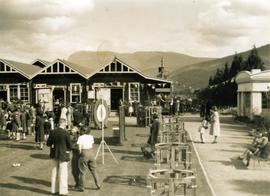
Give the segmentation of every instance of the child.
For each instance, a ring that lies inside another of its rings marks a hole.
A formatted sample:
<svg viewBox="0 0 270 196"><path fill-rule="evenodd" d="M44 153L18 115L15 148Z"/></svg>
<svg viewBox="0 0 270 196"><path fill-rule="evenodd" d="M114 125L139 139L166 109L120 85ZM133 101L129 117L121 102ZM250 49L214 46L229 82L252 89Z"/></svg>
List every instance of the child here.
<svg viewBox="0 0 270 196"><path fill-rule="evenodd" d="M205 143L204 140L204 135L207 128L208 130L208 123L206 119L204 118L201 123L201 125L198 130L198 131L200 134L201 143Z"/></svg>

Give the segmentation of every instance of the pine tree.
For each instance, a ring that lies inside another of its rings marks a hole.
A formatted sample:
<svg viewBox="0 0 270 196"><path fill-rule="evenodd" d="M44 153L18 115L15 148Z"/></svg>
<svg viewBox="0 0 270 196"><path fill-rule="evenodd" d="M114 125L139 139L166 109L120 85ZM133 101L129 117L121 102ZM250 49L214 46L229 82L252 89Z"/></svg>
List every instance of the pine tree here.
<svg viewBox="0 0 270 196"><path fill-rule="evenodd" d="M222 81L225 81L229 79L230 78L229 71L228 63L226 62L224 66L223 74Z"/></svg>
<svg viewBox="0 0 270 196"><path fill-rule="evenodd" d="M213 81L212 76L210 76L208 82L209 87L210 86L213 85Z"/></svg>
<svg viewBox="0 0 270 196"><path fill-rule="evenodd" d="M241 69L242 61L243 63L242 56L235 54L232 62L231 65L229 73L230 78L234 77Z"/></svg>
<svg viewBox="0 0 270 196"><path fill-rule="evenodd" d="M259 69L263 70L266 68L262 65L264 64L261 58L258 54L258 51L255 45L254 45L252 50L251 50L247 59L245 62L244 70L248 70L249 71L253 69Z"/></svg>

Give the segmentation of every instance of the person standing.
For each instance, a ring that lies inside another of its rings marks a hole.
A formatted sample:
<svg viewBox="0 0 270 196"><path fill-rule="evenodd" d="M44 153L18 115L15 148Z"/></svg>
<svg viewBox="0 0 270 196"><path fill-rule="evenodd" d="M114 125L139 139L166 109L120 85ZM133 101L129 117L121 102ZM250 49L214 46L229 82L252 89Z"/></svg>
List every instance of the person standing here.
<svg viewBox="0 0 270 196"><path fill-rule="evenodd" d="M217 109L216 105L215 107L214 105L210 111L211 112L210 121L211 124L210 129L210 135L213 135L214 137L214 139L212 143L217 143L217 139L220 135L220 124L219 115Z"/></svg>
<svg viewBox="0 0 270 196"><path fill-rule="evenodd" d="M200 126L199 127L198 132L200 133L200 137L201 143L205 143L205 140L204 135L206 131L208 128L208 123L206 119L204 118L202 121Z"/></svg>
<svg viewBox="0 0 270 196"><path fill-rule="evenodd" d="M153 116L153 121L150 128L150 134L148 139L147 144L150 145L151 150L149 151L151 152L146 151L145 147L141 147L141 150L146 158L152 157L153 159L155 150L155 144L158 143L158 138L160 126L160 122L159 122L157 113L154 113Z"/></svg>
<svg viewBox="0 0 270 196"><path fill-rule="evenodd" d="M80 132L79 128L76 126L74 126L71 131L71 140L72 148L71 146L72 151L71 166L71 172L73 176L74 181L75 183L74 188L78 188L79 186L79 165L78 167L80 155L79 148L77 143Z"/></svg>
<svg viewBox="0 0 270 196"><path fill-rule="evenodd" d="M51 190L52 194L68 195L68 163L70 159L71 143L70 136L68 132L66 130L66 120L60 118L59 123L59 127L56 129L50 132L49 137L47 141L47 146L51 147L50 148L50 157L52 160L52 165L51 186Z"/></svg>
<svg viewBox="0 0 270 196"><path fill-rule="evenodd" d="M72 129L73 115L73 106L72 108L71 103L68 103L67 108L67 112L66 117L67 115L67 126L68 130L71 130Z"/></svg>
<svg viewBox="0 0 270 196"><path fill-rule="evenodd" d="M41 151L43 149L44 139L44 128L45 120L43 116L43 112L40 110L38 110L37 113L35 125L35 140L37 144L38 142L38 147Z"/></svg>
<svg viewBox="0 0 270 196"><path fill-rule="evenodd" d="M87 168L89 169L94 179L95 184L98 190L99 188L100 190L100 186L98 181L98 177L96 171L96 166L95 155L93 149L94 139L92 135L90 135L91 131L91 129L89 127L85 126L81 128L81 135L78 139L77 143L79 148L80 155L79 162L79 182L78 191L83 192L84 190L85 180L85 176Z"/></svg>

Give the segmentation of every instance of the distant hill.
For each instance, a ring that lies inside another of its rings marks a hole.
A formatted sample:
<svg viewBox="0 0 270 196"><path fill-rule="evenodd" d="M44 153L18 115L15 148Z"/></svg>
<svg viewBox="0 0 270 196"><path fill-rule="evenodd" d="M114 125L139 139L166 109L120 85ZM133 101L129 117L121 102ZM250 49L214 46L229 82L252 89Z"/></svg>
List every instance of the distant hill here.
<svg viewBox="0 0 270 196"><path fill-rule="evenodd" d="M178 81L180 84L184 84L186 86L190 86L196 89L197 88L205 87L208 85L208 81L210 76L215 74L216 70L218 67L223 68L225 63L228 62L230 66L234 55L230 55L222 58L205 61L193 64L191 64L182 68L181 70L179 69L169 73L168 77L172 80L174 81ZM262 59L266 68L266 69L270 69L270 44L267 44L267 45L260 47L257 48L258 52ZM249 54L250 50L238 54L241 55L245 60Z"/></svg>
<svg viewBox="0 0 270 196"><path fill-rule="evenodd" d="M157 52L153 51L147 52L123 53L119 53L107 51L96 52L90 51L80 51L72 54L67 59L72 62L86 66L97 66L101 64L108 63L114 56L118 57L126 63L138 69L147 75L151 76L156 77L158 73L158 68L161 64L161 58L163 58L163 63L165 67L165 73L168 74L176 70L180 70L184 67L188 65L211 60L214 58L208 58L194 57L178 53L170 52Z"/></svg>
<svg viewBox="0 0 270 196"><path fill-rule="evenodd" d="M230 64L233 58L234 54L221 58L217 58L195 57L179 53L171 52L147 51L131 53L119 53L108 51L92 52L94 51L79 51L70 55L68 58L69 61L86 66L97 66L104 65L112 60L114 56L118 57L126 63L133 66L141 71L145 74L151 76L156 77L158 73L158 68L161 64L161 58L163 58L163 63L165 67L165 72L170 80L176 81L180 84L188 87L199 88L208 86L208 78L216 72L217 67L223 67L226 61ZM270 44L257 48L259 54L262 58L265 65L267 69L270 69ZM244 52L238 53L245 59L248 55L250 50Z"/></svg>

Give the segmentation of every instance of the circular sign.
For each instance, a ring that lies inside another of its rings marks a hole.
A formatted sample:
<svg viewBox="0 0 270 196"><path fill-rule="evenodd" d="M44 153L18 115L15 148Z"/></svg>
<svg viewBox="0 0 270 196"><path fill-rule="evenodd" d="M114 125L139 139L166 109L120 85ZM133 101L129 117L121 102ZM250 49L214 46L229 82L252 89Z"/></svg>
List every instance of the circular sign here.
<svg viewBox="0 0 270 196"><path fill-rule="evenodd" d="M106 117L106 109L104 105L102 104L100 104L97 109L97 120L100 122L104 121Z"/></svg>

